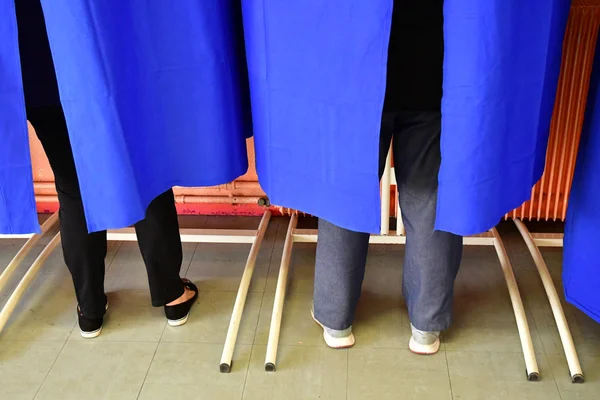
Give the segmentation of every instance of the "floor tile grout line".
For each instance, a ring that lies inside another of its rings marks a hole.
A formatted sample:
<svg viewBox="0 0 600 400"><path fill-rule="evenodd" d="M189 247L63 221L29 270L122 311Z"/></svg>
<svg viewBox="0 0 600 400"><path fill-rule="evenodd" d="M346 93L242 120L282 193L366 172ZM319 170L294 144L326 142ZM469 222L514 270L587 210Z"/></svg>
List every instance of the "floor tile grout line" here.
<svg viewBox="0 0 600 400"><path fill-rule="evenodd" d="M147 370L137 395L136 400L140 398L142 391L146 381L150 370L159 347L161 343L159 340L156 344L156 347L147 369Z"/></svg>
<svg viewBox="0 0 600 400"><path fill-rule="evenodd" d="M451 377L450 368L448 360L448 354L445 348L444 349L444 355L446 363L448 379L450 390L451 398L454 399L454 395L452 385L452 381Z"/></svg>
<svg viewBox="0 0 600 400"><path fill-rule="evenodd" d="M347 362L346 360L347 365L346 372L346 396L346 400L348 400L349 390L349 373L350 355L350 349L348 349L347 351L346 349L346 354Z"/></svg>
<svg viewBox="0 0 600 400"><path fill-rule="evenodd" d="M55 365L63 351L65 347L68 342L68 336L63 343L62 347L61 348L53 362L51 366L48 370L44 377L44 378L37 389L33 399L37 398L40 391L48 377Z"/></svg>
<svg viewBox="0 0 600 400"><path fill-rule="evenodd" d="M563 396L554 372L554 368L553 368L548 355L545 355L545 360L548 366L548 370L551 375L558 393L560 399L562 400ZM568 371L568 367L567 365L567 369ZM570 376L570 372L569 370L569 374Z"/></svg>
<svg viewBox="0 0 600 400"><path fill-rule="evenodd" d="M112 267L119 253L120 252L124 242L122 241L120 241L118 245L114 254L114 255L110 261L109 265L107 266L105 271L105 275L107 275L109 271Z"/></svg>
<svg viewBox="0 0 600 400"><path fill-rule="evenodd" d="M189 261L186 270L185 268L185 273L181 274L181 271L180 274L181 276L186 277L189 272L190 269L199 246L198 247L198 243L195 243L194 249Z"/></svg>
<svg viewBox="0 0 600 400"><path fill-rule="evenodd" d="M241 398L239 399L243 400L243 399L245 395L249 376L250 372L251 365L254 354L255 349L255 345L251 345L250 348L250 353L247 367L246 368L246 372L242 389Z"/></svg>

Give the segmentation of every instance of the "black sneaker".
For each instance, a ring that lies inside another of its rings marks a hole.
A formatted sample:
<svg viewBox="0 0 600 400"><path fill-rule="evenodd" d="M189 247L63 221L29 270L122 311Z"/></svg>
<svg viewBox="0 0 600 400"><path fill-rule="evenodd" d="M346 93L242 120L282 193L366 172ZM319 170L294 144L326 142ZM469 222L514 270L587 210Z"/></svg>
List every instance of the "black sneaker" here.
<svg viewBox="0 0 600 400"><path fill-rule="evenodd" d="M185 302L172 306L164 306L165 312L169 325L174 327L183 325L187 322L189 315L190 310L198 297L198 288L190 281L186 279L182 279L182 282L186 288L194 292L194 296Z"/></svg>
<svg viewBox="0 0 600 400"><path fill-rule="evenodd" d="M102 330L103 322L103 317L97 318L89 318L83 315L78 305L77 309L78 319L81 335L83 338L90 339L95 338L99 336ZM108 302L105 309L108 310Z"/></svg>

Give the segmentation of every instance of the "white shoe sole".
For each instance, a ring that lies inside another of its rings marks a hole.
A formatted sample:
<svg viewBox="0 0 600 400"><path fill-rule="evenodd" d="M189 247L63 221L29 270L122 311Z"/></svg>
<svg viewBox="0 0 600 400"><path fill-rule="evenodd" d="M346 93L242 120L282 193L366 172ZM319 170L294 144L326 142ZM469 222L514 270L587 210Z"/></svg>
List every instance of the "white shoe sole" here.
<svg viewBox="0 0 600 400"><path fill-rule="evenodd" d="M187 322L189 317L189 312L185 317L178 320L172 320L168 319L168 322L169 326L176 327L183 325Z"/></svg>
<svg viewBox="0 0 600 400"><path fill-rule="evenodd" d="M415 341L412 336L409 342L409 349L414 353L420 355L431 355L435 354L439 351L440 345L440 339L438 338L433 344L427 345L420 344Z"/></svg>
<svg viewBox="0 0 600 400"><path fill-rule="evenodd" d="M81 331L81 336L85 339L91 339L95 338L99 336L102 330L102 327L97 330L92 332L87 332Z"/></svg>
<svg viewBox="0 0 600 400"><path fill-rule="evenodd" d="M355 344L355 338L352 332L348 337L340 338L335 338L328 334L326 329L314 316L314 314L311 309L311 315L313 319L323 330L323 336L326 343L328 347L335 349L343 349L353 347Z"/></svg>
<svg viewBox="0 0 600 400"><path fill-rule="evenodd" d="M101 326L98 330L91 332L85 332L80 330L81 336L85 339L91 339L95 338L99 336L101 332L103 327ZM108 310L109 306L108 301L105 307L105 310Z"/></svg>

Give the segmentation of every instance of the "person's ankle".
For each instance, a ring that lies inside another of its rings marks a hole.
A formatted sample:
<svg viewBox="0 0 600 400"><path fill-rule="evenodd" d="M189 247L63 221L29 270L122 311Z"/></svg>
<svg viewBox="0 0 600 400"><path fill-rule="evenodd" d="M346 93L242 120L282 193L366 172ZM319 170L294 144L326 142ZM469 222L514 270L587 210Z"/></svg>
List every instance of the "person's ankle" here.
<svg viewBox="0 0 600 400"><path fill-rule="evenodd" d="M185 289L184 287L184 292L180 297L169 303L165 305L167 306L173 306L184 303L194 297L195 293L195 292L191 290L186 287Z"/></svg>

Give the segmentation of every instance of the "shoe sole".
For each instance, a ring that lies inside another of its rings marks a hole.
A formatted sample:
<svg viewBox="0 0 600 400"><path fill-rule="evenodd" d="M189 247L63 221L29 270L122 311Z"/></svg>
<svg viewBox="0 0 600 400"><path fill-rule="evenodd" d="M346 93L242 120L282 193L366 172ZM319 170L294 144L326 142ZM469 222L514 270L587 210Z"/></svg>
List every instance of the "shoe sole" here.
<svg viewBox="0 0 600 400"><path fill-rule="evenodd" d="M95 338L99 336L102 330L102 328L92 332L87 332L81 331L81 336L85 339L91 339Z"/></svg>
<svg viewBox="0 0 600 400"><path fill-rule="evenodd" d="M327 334L326 327L319 322L315 317L313 312L311 309L311 315L313 319L323 330L323 337L327 346L333 349L345 349L353 347L355 344L355 338L352 332L348 337L342 338L335 338Z"/></svg>
<svg viewBox="0 0 600 400"><path fill-rule="evenodd" d="M87 332L80 330L81 336L85 339L91 339L95 338L99 336L101 332L103 327L101 326L98 330L91 332ZM105 307L105 311L108 310L109 306L108 301Z"/></svg>
<svg viewBox="0 0 600 400"><path fill-rule="evenodd" d="M189 312L186 316L180 319L176 320L173 320L167 319L169 326L176 327L184 325L188 320L189 316Z"/></svg>
<svg viewBox="0 0 600 400"><path fill-rule="evenodd" d="M439 337L432 345L424 345L418 343L411 337L409 344L409 348L414 354L421 355L431 355L436 354L439 350L440 346L440 342Z"/></svg>

